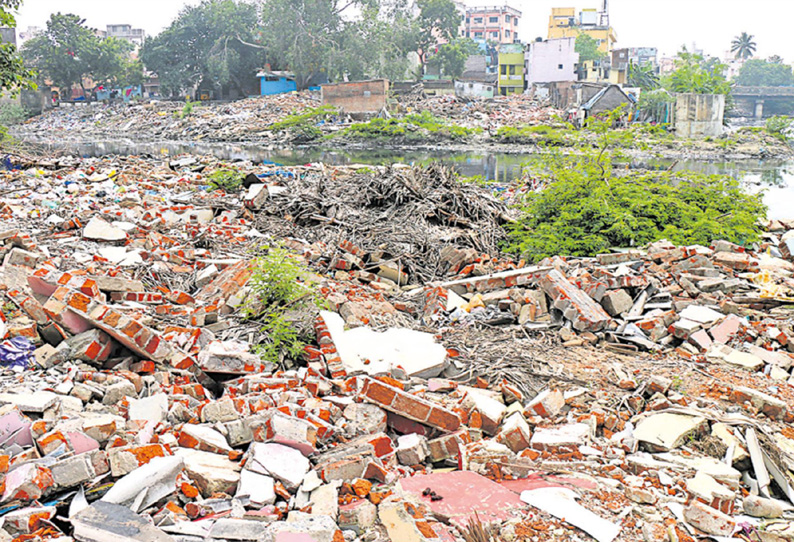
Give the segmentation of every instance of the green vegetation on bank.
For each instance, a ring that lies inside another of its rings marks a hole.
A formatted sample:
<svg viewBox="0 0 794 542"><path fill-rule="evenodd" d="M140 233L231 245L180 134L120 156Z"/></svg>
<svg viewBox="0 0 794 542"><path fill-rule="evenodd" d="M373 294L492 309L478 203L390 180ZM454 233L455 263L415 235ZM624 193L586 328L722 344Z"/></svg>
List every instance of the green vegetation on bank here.
<svg viewBox="0 0 794 542"><path fill-rule="evenodd" d="M387 119L376 118L367 122L355 123L339 134L356 139L382 140L389 139L411 141L431 139L462 140L481 132L481 129L473 129L451 124L446 121L435 116L427 110L420 113L410 114L404 117Z"/></svg>
<svg viewBox="0 0 794 542"><path fill-rule="evenodd" d="M752 195L744 192L737 181L727 176L705 175L692 172L615 171L612 166L613 135L607 120L594 128L603 144L599 149L583 149L581 154L570 156L555 154L543 156L527 166L530 175L545 185L544 190L529 192L518 205L522 217L511 229L507 250L533 261L558 254L577 256L592 256L616 246L639 246L661 239L667 239L677 244L709 244L715 237L742 244L758 241L760 235L759 222L767 213L760 194Z"/></svg>
<svg viewBox="0 0 794 542"><path fill-rule="evenodd" d="M322 137L323 134L318 125L339 114L335 107L327 105L315 108L310 108L300 113L292 113L280 121L273 123L270 128L274 132L278 132L287 131L293 139L298 139L308 141Z"/></svg>

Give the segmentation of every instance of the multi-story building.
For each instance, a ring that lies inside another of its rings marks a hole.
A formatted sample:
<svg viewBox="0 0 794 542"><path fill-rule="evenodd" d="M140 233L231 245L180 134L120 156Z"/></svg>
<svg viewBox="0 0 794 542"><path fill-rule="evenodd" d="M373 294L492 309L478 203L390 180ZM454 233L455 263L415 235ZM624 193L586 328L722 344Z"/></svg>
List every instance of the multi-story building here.
<svg viewBox="0 0 794 542"><path fill-rule="evenodd" d="M127 41L137 46L142 46L145 39L145 31L142 29L136 29L127 24L121 24L117 25L107 25L107 29L105 33L105 37L113 37Z"/></svg>
<svg viewBox="0 0 794 542"><path fill-rule="evenodd" d="M577 66L579 59L579 55L575 50L575 37L537 41L530 43L525 54L526 76L527 86L537 83L546 83L572 81L577 81Z"/></svg>
<svg viewBox="0 0 794 542"><path fill-rule="evenodd" d="M586 34L595 39L598 44L599 51L605 54L610 54L617 39L616 33L609 23L608 6L606 0L601 11L594 9L583 9L577 18L575 8L552 8L552 13L549 20L548 39L569 38L575 38L582 34Z"/></svg>
<svg viewBox="0 0 794 542"><path fill-rule="evenodd" d="M658 52L656 48L644 47L646 48L623 48L613 50L611 55L610 72L609 79L611 83L616 84L625 85L628 78L629 67L632 65L637 66L644 66L651 65L657 74L659 69L657 59Z"/></svg>
<svg viewBox="0 0 794 542"><path fill-rule="evenodd" d="M504 96L517 93L522 93L525 89L525 54L523 45L519 44L502 44L499 48L498 89L499 94Z"/></svg>
<svg viewBox="0 0 794 542"><path fill-rule="evenodd" d="M505 5L504 6L482 7L469 8L466 12L465 23L465 36L474 39L480 39L501 44L512 44L518 42L518 28L520 19L522 15L521 11Z"/></svg>

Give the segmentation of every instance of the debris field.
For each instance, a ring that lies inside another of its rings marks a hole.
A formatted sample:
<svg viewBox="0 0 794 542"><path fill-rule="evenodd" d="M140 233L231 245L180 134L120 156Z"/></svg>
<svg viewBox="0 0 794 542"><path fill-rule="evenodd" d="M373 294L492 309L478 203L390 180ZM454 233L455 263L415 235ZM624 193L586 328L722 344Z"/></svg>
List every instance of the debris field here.
<svg viewBox="0 0 794 542"><path fill-rule="evenodd" d="M530 265L500 253L506 225L517 219L503 200L483 187L462 183L445 167L281 167L186 156L175 159L118 158L30 160L0 175L2 321L0 351L0 540L341 542L347 541L678 541L739 539L768 542L794 540L794 356L794 222L772 221L762 243L750 249L715 239L711 246L674 246L666 242L591 258L552 258ZM311 333L299 359L267 363L255 347L273 340L248 308L257 303L257 256L268 246L284 246L307 271L301 281L318 292L323 305L296 316ZM213 190L208 180L219 169L234 169L245 179L238 191Z"/></svg>

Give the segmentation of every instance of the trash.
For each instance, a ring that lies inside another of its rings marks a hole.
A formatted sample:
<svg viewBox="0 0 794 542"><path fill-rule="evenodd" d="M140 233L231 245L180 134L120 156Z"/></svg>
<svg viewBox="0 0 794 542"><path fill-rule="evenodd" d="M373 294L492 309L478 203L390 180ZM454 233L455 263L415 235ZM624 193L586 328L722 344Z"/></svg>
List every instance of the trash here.
<svg viewBox="0 0 794 542"><path fill-rule="evenodd" d="M27 337L19 336L5 340L0 343L0 364L6 367L26 369L32 365L34 360L33 351L37 348Z"/></svg>

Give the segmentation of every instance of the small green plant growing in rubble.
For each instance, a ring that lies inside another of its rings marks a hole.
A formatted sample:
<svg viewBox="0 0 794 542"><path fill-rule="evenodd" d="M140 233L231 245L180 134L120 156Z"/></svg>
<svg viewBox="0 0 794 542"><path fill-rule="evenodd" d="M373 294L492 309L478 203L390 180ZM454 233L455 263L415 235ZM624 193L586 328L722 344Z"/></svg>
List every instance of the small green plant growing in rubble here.
<svg viewBox="0 0 794 542"><path fill-rule="evenodd" d="M235 192L240 190L244 179L242 174L238 171L233 169L219 169L208 176L210 191L223 190L227 192Z"/></svg>
<svg viewBox="0 0 794 542"><path fill-rule="evenodd" d="M310 279L310 271L297 257L282 246L272 246L262 248L264 254L256 258L254 272L249 283L252 294L248 299L244 307L244 313L247 318L255 320L262 324L262 330L267 336L267 341L256 348L257 353L266 361L275 364L280 364L286 359L296 359L303 351L311 324L304 332L297 316L309 316L313 319L313 311L322 306L322 301Z"/></svg>
<svg viewBox="0 0 794 542"><path fill-rule="evenodd" d="M194 102L187 100L182 110L181 114L181 118L185 118L189 116L194 112L194 108L200 104L200 102Z"/></svg>
<svg viewBox="0 0 794 542"><path fill-rule="evenodd" d="M445 139L456 140L464 139L481 132L481 129L474 129L447 123L446 121L434 116L430 111L423 111L419 113L413 113L401 118L375 118L366 122L354 123L346 130L340 133L346 136L358 139L372 139L376 140L395 139L402 139L416 141L427 139L431 135Z"/></svg>

